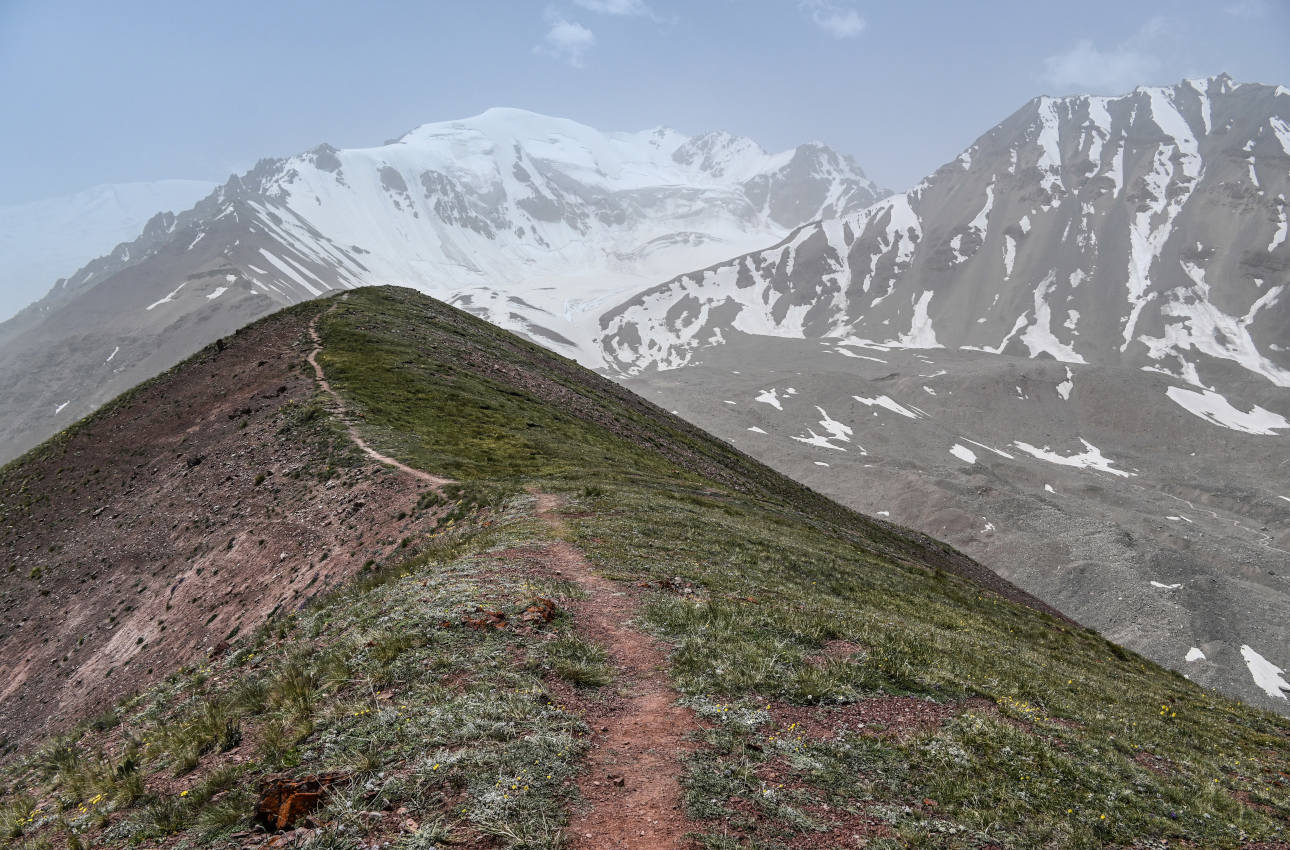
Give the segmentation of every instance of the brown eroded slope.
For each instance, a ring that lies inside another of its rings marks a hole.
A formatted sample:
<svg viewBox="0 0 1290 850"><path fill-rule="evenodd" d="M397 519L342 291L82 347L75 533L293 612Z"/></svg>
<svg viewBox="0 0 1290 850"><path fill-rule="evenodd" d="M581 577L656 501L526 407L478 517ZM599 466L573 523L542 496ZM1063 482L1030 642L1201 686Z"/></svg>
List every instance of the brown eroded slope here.
<svg viewBox="0 0 1290 850"><path fill-rule="evenodd" d="M226 638L255 629L275 612L296 607L398 549L401 540L430 521L414 508L427 484L361 456L329 416L305 360L310 348L309 319L320 308L311 306L276 315L208 348L37 450L0 470L0 670L0 734L17 743L36 733L65 727L182 666L219 651Z"/></svg>

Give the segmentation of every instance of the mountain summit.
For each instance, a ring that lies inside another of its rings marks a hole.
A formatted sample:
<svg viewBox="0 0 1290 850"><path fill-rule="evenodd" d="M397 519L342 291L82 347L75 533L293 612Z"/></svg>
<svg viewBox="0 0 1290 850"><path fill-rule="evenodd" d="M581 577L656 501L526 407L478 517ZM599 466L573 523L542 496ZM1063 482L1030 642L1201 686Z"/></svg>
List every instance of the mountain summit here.
<svg viewBox="0 0 1290 850"><path fill-rule="evenodd" d="M851 159L816 143L772 155L750 140L716 132L693 138L662 128L635 133L605 133L578 123L515 109L492 109L472 118L423 125L380 147L341 151L326 145L290 158L267 160L227 182L186 212L154 216L139 237L81 269L18 320L0 327L0 458L14 455L136 382L172 365L204 343L274 309L338 289L384 283L415 286L590 363L595 357L595 311L659 281L777 241L802 223L853 213L884 195Z"/></svg>

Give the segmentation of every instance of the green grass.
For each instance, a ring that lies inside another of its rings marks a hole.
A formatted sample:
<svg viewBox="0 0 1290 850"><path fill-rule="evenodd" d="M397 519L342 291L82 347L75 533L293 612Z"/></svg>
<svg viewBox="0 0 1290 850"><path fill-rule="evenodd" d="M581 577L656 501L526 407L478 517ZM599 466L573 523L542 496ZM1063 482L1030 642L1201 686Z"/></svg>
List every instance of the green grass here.
<svg viewBox="0 0 1290 850"><path fill-rule="evenodd" d="M579 709L561 704L555 687L594 698L616 675L603 649L579 636L568 606L579 594L569 582L532 580L514 572L499 552L549 541L549 532L532 518L532 485L564 495L570 537L606 575L630 584L684 578L697 593L648 592L637 623L670 645L669 675L683 699L707 724L681 778L687 808L706 847L847 846L848 829L865 829L870 847L1105 847L1158 838L1216 848L1287 838L1290 723L1203 689L1093 634L988 592L941 567L957 555L939 543L870 523L562 359L411 291L377 288L322 302L323 365L373 445L405 462L460 482L418 508L444 511L440 534L402 561L379 566L317 604L236 639L222 662L184 671L93 724L6 767L1 822L19 842L75 833L107 846L154 841L168 832L194 844L218 843L247 825L247 789L264 773L341 770L352 777L329 798L314 847L353 847L369 830L366 811L403 807L421 824L392 845L410 848L486 839L507 847L555 847L573 799L587 729ZM536 595L555 599L563 613L533 632L468 629L460 620L479 608L518 614ZM865 707L893 697L933 710L938 720L915 728L853 724ZM335 429L328 416L301 409L299 427ZM139 776L162 777L189 794L140 787ZM847 641L855 652L824 656L829 641ZM135 749L102 744L111 729Z"/></svg>
<svg viewBox="0 0 1290 850"><path fill-rule="evenodd" d="M327 806L323 839L349 847L359 837L361 813L403 806L424 826L403 840L407 846L434 846L435 836L493 836L505 846L549 846L564 824L586 727L546 689L544 667L590 688L609 680L602 651L574 637L566 617L530 633L474 630L458 623L478 606L520 613L533 599L533 589L522 576L478 578L480 572L506 569L490 552L531 538L532 522L503 506L488 510L488 530L477 525L482 511L469 519L475 528L343 591L239 644L222 663L186 670L118 709L123 731L138 746L127 756L138 763L128 771L95 749L99 737L89 724L71 737L52 741L32 757L9 765L6 788L26 787L54 801L46 815L64 819L67 828L31 815L34 797L6 792L4 822L13 838L57 829L108 845L158 841L177 834L197 843L218 842L249 826L255 777L283 770L300 775L336 769L351 775L353 787L336 791ZM179 791L122 794L132 774L153 777L179 776ZM219 757L230 750L245 761L227 762ZM515 664L516 657L542 663Z"/></svg>
<svg viewBox="0 0 1290 850"><path fill-rule="evenodd" d="M702 603L659 593L645 611L648 627L676 647L671 660L674 681L684 694L728 706L714 717L741 730L711 733L709 750L692 764L691 787L707 789L712 774L748 777L732 795L765 803L755 767L788 758L792 781L841 807L869 800L866 811L891 813L891 826L902 839L921 846L971 846L988 839L1010 846L1100 846L1148 835L1203 839L1212 846L1233 846L1245 836L1282 836L1290 808L1281 772L1287 749L1286 720L1236 704L1095 636L984 592L957 577L894 564L820 530L790 524L785 513L737 496L705 507L672 491L617 487L593 515L576 521L578 542L603 567L638 581L680 575L705 589ZM888 694L961 706L941 728L904 739L845 734L836 739L804 740L789 753L772 754L785 744L749 750L746 741L771 732L770 712L751 725L736 719L765 706L817 706L822 718L841 707ZM813 655L838 638L861 647L851 658L823 661ZM909 815L901 808L927 798L938 802L934 816ZM1145 752L1169 768L1160 774L1138 762ZM783 830L808 829L789 818ZM965 832L944 835L945 821ZM711 799L706 789L691 797Z"/></svg>

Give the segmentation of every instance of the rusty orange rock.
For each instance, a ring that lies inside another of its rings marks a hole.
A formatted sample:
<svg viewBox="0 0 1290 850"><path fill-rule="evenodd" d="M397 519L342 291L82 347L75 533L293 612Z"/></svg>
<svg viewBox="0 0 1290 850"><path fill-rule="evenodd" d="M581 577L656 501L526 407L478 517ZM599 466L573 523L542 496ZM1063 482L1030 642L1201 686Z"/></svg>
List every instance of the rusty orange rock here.
<svg viewBox="0 0 1290 850"><path fill-rule="evenodd" d="M280 831L292 828L298 821L315 810L321 805L324 795L329 787L346 779L346 775L342 773L326 773L295 779L280 777L269 777L262 782L253 821L269 830Z"/></svg>

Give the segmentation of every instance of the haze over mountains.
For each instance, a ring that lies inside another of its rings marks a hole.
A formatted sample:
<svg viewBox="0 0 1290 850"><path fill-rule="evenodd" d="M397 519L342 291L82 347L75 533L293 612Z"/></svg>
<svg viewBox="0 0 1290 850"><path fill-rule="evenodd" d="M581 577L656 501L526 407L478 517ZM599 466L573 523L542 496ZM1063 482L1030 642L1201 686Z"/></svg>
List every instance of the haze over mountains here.
<svg viewBox="0 0 1290 850"><path fill-rule="evenodd" d="M46 294L57 279L70 275L91 260L111 251L117 244L135 239L149 218L162 210L184 210L214 189L216 184L195 180L166 180L162 181L101 185L70 195L0 207L0 257L4 257L4 288L0 292L0 322L6 319Z"/></svg>
<svg viewBox="0 0 1290 850"><path fill-rule="evenodd" d="M749 140L716 132L691 138L664 129L618 135L516 110L492 110L472 119L425 125L386 145L357 151L320 147L292 158L263 161L184 212L152 218L138 239L87 265L32 309L0 327L0 457L12 457L140 380L260 315L337 289L388 282L414 286L622 379L792 475L855 506L946 538L1089 625L1207 683L1284 712L1279 686L1255 679L1247 650L1284 667L1290 592L1278 568L1290 547L1290 495L1274 476L1290 426L1290 250L1286 244L1290 174L1290 90L1215 77L1113 97L1037 98L911 190L888 197L849 159L818 143L771 155Z"/></svg>

